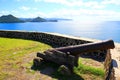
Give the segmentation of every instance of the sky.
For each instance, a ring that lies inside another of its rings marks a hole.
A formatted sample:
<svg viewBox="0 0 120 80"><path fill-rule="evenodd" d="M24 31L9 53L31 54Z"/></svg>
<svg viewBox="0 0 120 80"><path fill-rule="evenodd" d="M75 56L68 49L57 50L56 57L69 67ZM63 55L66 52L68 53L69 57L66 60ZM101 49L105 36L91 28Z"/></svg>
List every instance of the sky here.
<svg viewBox="0 0 120 80"><path fill-rule="evenodd" d="M0 0L0 16L5 15L11 14L17 17L22 18L31 18L41 16L39 17L48 18L66 18L76 20L120 20L120 0Z"/></svg>

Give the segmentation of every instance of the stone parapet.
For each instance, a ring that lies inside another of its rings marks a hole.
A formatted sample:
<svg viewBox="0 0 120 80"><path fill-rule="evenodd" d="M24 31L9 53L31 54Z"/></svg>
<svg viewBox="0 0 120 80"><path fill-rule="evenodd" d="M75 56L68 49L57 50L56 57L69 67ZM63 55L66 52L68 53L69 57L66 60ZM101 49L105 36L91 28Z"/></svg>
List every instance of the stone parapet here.
<svg viewBox="0 0 120 80"><path fill-rule="evenodd" d="M34 32L18 31L8 31L0 30L0 37L12 38L25 39L38 41L43 42L49 44L53 46L59 47L60 46L66 46L75 45L88 43L95 42L97 42L101 40L90 39L88 38L76 37L65 35L60 34L56 33L52 33L38 32ZM105 63L104 61L105 65L105 71L106 69L105 79L108 80L120 80L120 62L119 64L120 60L120 45L117 44L117 47L115 49L111 50L107 50L94 52L90 54L90 55L94 57L99 58L101 57L101 55L105 57L106 56ZM107 57L106 54L106 52L107 53Z"/></svg>

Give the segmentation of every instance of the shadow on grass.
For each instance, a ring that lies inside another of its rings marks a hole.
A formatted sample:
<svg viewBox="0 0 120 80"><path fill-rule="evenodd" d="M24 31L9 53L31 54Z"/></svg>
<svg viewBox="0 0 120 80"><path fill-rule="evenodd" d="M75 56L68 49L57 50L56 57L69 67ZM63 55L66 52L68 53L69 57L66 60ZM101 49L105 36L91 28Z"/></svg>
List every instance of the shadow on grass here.
<svg viewBox="0 0 120 80"><path fill-rule="evenodd" d="M81 76L75 73L72 73L72 74L68 76L69 75L62 75L59 71L58 73L58 69L60 65L54 64L56 63L49 62L41 61L41 63L39 67L37 67L33 65L31 68L31 69L36 71L40 71L41 74L47 75L55 79L60 80L84 80Z"/></svg>

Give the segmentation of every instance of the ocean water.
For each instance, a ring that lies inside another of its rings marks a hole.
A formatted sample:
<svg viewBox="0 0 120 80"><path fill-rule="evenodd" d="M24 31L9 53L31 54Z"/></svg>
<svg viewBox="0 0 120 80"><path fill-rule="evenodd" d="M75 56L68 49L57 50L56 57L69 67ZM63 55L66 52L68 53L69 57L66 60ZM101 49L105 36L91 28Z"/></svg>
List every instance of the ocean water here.
<svg viewBox="0 0 120 80"><path fill-rule="evenodd" d="M19 30L30 31L45 32L52 32L64 34L71 35L75 36L84 37L90 38L103 40L112 39L116 42L119 42L120 44L120 21L113 21L97 22L93 21L89 22L85 21L87 22L75 21L59 21L57 22L36 22L32 23L34 22L20 23L0 23L0 30Z"/></svg>

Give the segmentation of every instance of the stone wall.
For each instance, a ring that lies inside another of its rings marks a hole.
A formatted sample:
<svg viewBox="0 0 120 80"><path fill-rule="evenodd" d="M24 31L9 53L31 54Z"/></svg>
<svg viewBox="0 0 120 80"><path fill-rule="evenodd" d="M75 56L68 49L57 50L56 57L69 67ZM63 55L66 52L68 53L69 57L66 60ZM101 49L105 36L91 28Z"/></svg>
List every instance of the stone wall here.
<svg viewBox="0 0 120 80"><path fill-rule="evenodd" d="M58 47L61 46L59 47L66 46L75 45L89 43L96 41L96 40L93 41L92 39L88 39L75 37L71 36L63 35L55 33L51 33L39 32L33 32L19 31L6 31L0 30L0 37L14 38L25 39L38 41L43 42L49 44L54 47ZM83 57L84 55L90 57L92 57L94 59L103 61L105 58L105 51L97 51L95 52L82 54Z"/></svg>
<svg viewBox="0 0 120 80"><path fill-rule="evenodd" d="M41 41L48 44L52 45L63 46L75 45L80 44L89 43L93 41L88 41L84 40L76 39L71 38L59 35L47 33L39 32L30 32L16 31L0 31L0 37L15 38L26 39L30 40Z"/></svg>
<svg viewBox="0 0 120 80"><path fill-rule="evenodd" d="M110 50L107 50L107 53L106 58L104 63L105 71L105 80L115 80L115 76L113 66L113 60L112 59Z"/></svg>
<svg viewBox="0 0 120 80"><path fill-rule="evenodd" d="M45 43L49 44L55 47L56 45L56 47L61 46L67 46L72 45L83 44L87 43L96 42L97 40L82 38L68 36L54 33L48 33L38 32L34 32L18 31L6 31L0 30L0 37L12 38L16 38L25 39L38 41L42 42L41 41ZM105 79L108 80L115 80L114 75L114 71L112 65L113 67L111 55L109 50L107 50L107 57L105 54L106 54L106 50L104 51L99 51L91 53L87 53L89 54L85 53L88 55L92 55L93 57L97 56L97 58L98 58L102 57L100 55L104 56L105 59L105 55L106 56L105 65L106 72Z"/></svg>

